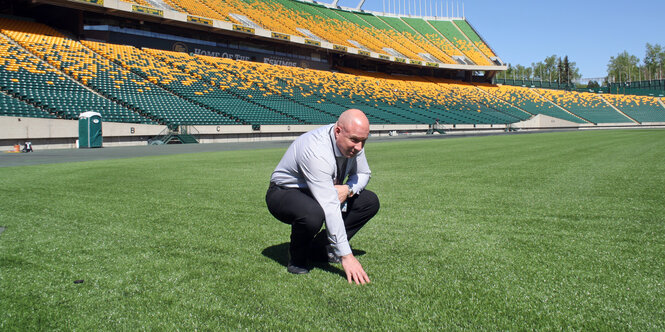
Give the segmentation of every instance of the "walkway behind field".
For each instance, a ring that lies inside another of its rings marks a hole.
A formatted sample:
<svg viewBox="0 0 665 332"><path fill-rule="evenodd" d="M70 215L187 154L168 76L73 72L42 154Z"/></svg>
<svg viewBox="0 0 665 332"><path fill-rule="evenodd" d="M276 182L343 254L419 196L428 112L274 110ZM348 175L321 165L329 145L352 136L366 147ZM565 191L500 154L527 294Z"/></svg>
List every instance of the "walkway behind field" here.
<svg viewBox="0 0 665 332"><path fill-rule="evenodd" d="M285 140L283 141L264 141L233 143L182 144L127 146L121 146L85 149L48 149L40 150L38 146L34 146L34 152L28 153L12 153L0 152L0 168L5 167L21 166L98 160L127 158L192 153L258 149L281 148L286 149L292 141ZM411 139L441 139L459 137L516 134L525 134L533 132L523 132L501 133L489 133L457 134L449 135L409 135L370 137L369 143ZM538 131L541 133L546 131Z"/></svg>

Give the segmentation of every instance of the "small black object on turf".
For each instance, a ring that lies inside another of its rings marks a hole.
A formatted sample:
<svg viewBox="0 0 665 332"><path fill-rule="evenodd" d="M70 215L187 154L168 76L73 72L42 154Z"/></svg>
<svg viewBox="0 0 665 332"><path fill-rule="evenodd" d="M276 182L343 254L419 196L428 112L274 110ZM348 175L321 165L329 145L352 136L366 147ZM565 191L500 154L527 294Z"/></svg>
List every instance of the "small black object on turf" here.
<svg viewBox="0 0 665 332"><path fill-rule="evenodd" d="M75 284L79 284L84 282L84 280L75 280L74 282Z"/></svg>

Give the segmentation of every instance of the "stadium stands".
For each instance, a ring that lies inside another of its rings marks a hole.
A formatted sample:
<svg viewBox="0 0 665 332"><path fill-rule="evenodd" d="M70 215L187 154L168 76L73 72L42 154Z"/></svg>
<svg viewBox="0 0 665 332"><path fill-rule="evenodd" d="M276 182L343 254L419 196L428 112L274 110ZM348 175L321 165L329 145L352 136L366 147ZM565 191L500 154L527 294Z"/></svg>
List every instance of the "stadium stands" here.
<svg viewBox="0 0 665 332"><path fill-rule="evenodd" d="M389 75L376 73L369 73L346 68L343 70L356 74L355 83L361 82L361 90L369 92L367 94L373 96L374 105L379 106L383 109L393 109L395 113L410 118L417 118L416 123L429 123L438 118L446 123L478 123L501 124L510 123L526 119L528 115L496 99L483 94L473 86L450 81L427 79L423 77L406 77L399 79ZM480 100L485 98L482 104L473 100ZM362 94L360 90L355 94ZM376 79L366 79L372 77Z"/></svg>
<svg viewBox="0 0 665 332"><path fill-rule="evenodd" d="M461 84L457 84L449 84L451 89L460 97L477 104L479 112L493 113L496 117L506 120L501 123L510 123L528 119L532 115L502 100L495 97L476 86L472 85Z"/></svg>
<svg viewBox="0 0 665 332"><path fill-rule="evenodd" d="M285 7L289 8L295 12L295 20L292 25L296 26L305 25L305 27L317 36L332 43L348 47L359 47L363 49L385 54L383 48L389 46L377 39L373 34L368 32L360 26L345 19L334 11L319 5L309 4L288 0L279 0ZM355 41L358 45L351 42ZM301 33L305 37L306 35Z"/></svg>
<svg viewBox="0 0 665 332"><path fill-rule="evenodd" d="M480 86L480 88L499 99L512 105L517 107L522 110L531 114L542 114L578 123L584 123L589 122L559 107L555 104L528 88L509 86L498 86L494 87Z"/></svg>
<svg viewBox="0 0 665 332"><path fill-rule="evenodd" d="M417 18L398 18L329 8L319 4L288 0L269 1L265 0L165 0L168 8L193 15L262 28L312 39L318 39L348 47L422 61L445 63L451 64L460 63L450 57L465 55L477 64L484 65L493 65L485 56L491 57L495 56L465 20L445 21L450 32L454 32L453 40L434 29L432 22ZM137 0L133 3L150 6L146 1ZM248 20L238 19L242 16Z"/></svg>
<svg viewBox="0 0 665 332"><path fill-rule="evenodd" d="M138 104L147 111L168 123L177 124L233 124L242 119L237 119L230 117L220 109L206 103L208 95L213 95L220 90L156 59L136 48L130 46L84 41L85 45L107 59L118 64L142 80L135 80L134 83L141 83L139 89L142 93L138 95L132 92L132 85L118 85L118 91L133 104Z"/></svg>
<svg viewBox="0 0 665 332"><path fill-rule="evenodd" d="M486 56L489 58L496 57L496 56L488 46L484 42L473 29L466 20L453 20L453 21L470 41Z"/></svg>
<svg viewBox="0 0 665 332"><path fill-rule="evenodd" d="M627 115L639 122L661 122L665 121L665 109L659 104L657 99L653 97L629 95L619 95L605 94L601 96L615 107Z"/></svg>
<svg viewBox="0 0 665 332"><path fill-rule="evenodd" d="M52 117L57 116L68 119L76 119L80 113L92 110L98 111L109 121L150 123L150 121L111 101L101 97L77 83L31 54L21 47L4 38L0 38L0 46L3 57L3 61L6 65L0 73L1 79L1 88L6 91L42 110L42 112L32 113L33 117ZM49 54L49 48L55 40L64 40L61 35L45 26L32 23L4 19L0 19L0 27L2 32L27 46L35 53L50 59L55 63L60 64L64 62L62 58ZM80 65L84 66L86 61L81 61Z"/></svg>
<svg viewBox="0 0 665 332"><path fill-rule="evenodd" d="M24 117L47 118L57 118L56 116L42 110L15 97L8 95L4 93L0 93L0 115L3 116ZM4 85L4 82L0 84Z"/></svg>
<svg viewBox="0 0 665 332"><path fill-rule="evenodd" d="M546 89L461 82L430 77L393 75L340 67L341 73L259 63L92 41L79 41L42 24L0 17L0 115L13 116L76 119L80 113L92 110L100 112L105 121L170 125L295 124L320 124L333 122L347 108L361 108L374 124L432 124L437 118L442 124L509 124L542 114L578 123L620 123L665 121L665 107L654 97L603 95ZM339 27L327 32L341 39L338 30L353 31L354 36L370 36L361 41L376 48L385 47L412 55L417 51L422 58L449 63L455 61L450 56L466 56L476 62L488 61L494 55L465 21L427 21L415 18L391 18L337 10L286 0L268 2L256 0L224 2L229 10L241 12L254 20L261 11L278 8L289 13L292 21L306 17L313 31L320 31L332 23ZM197 2L174 0L166 2L174 8L195 12L217 4L216 0ZM281 24L268 17L261 24Z"/></svg>
<svg viewBox="0 0 665 332"><path fill-rule="evenodd" d="M223 21L231 21L229 14L233 9L224 1L210 0L206 1L184 0L166 0L165 2L169 3L174 10L176 10L198 16L211 18Z"/></svg>
<svg viewBox="0 0 665 332"><path fill-rule="evenodd" d="M44 85L36 83L35 76L43 77L47 77L46 81L38 81L48 84L47 82L54 83L53 78L53 73L47 76L46 70L36 65L32 60L28 54L23 53L15 46L9 43L7 39L0 38L0 54L2 54L2 58L0 58L0 89L3 91L0 94L0 114L10 116L23 116L34 117L55 118L56 116L50 113L45 109L40 109L32 104L39 104L40 100L35 101L33 96L40 95L41 91L36 91Z"/></svg>
<svg viewBox="0 0 665 332"><path fill-rule="evenodd" d="M217 91L202 102L212 106L221 102L232 103L233 107L226 109L225 111L248 122L268 124L283 123L326 123L333 119L330 115L305 106L286 96L286 94L293 94L286 85L278 81L274 75L275 71L270 74L270 67L280 67L263 64L229 60L229 59L187 55L182 53L145 49L147 53L216 87Z"/></svg>
<svg viewBox="0 0 665 332"><path fill-rule="evenodd" d="M560 90L533 89L539 94L556 104L569 111L593 123L617 123L632 122L630 119L618 112L609 105L596 94L586 93L571 92Z"/></svg>
<svg viewBox="0 0 665 332"><path fill-rule="evenodd" d="M492 65L488 58L476 48L476 47L462 32L455 24L453 21L437 21L431 20L427 22L436 29L440 33L455 45L455 47L461 51L471 60L476 64L481 65Z"/></svg>
<svg viewBox="0 0 665 332"><path fill-rule="evenodd" d="M416 59L422 58L418 54L418 52L422 52L416 43L394 29L383 20L376 16L368 14L363 15L353 13L371 26L368 30L372 35L382 39L386 45L384 49L382 49L380 53L388 54L399 57L406 57ZM394 52L389 51L394 49Z"/></svg>
<svg viewBox="0 0 665 332"><path fill-rule="evenodd" d="M436 53L444 53L444 58L446 63L458 63L450 57L464 55L458 50L446 39L435 30L425 20L418 18L403 18L402 20L421 34L438 49Z"/></svg>

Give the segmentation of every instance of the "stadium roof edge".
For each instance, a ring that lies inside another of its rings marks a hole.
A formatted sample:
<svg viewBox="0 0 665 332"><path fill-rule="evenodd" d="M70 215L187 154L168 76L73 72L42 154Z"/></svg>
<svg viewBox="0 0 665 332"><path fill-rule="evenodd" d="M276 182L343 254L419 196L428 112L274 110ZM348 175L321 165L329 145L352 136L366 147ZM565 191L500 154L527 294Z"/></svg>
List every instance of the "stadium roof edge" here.
<svg viewBox="0 0 665 332"><path fill-rule="evenodd" d="M333 6L333 5L317 1L299 0L293 0L306 3L312 3L324 6L330 9L334 9L347 11L355 13L359 13L364 14L369 13L378 16L394 17L399 18L403 17L414 18L419 18L427 20L438 20L442 21L459 20L466 20L466 17L457 17L453 16L449 17L437 16L422 16L407 14L409 15L401 15L393 13L382 12L352 8L348 7L340 6Z"/></svg>

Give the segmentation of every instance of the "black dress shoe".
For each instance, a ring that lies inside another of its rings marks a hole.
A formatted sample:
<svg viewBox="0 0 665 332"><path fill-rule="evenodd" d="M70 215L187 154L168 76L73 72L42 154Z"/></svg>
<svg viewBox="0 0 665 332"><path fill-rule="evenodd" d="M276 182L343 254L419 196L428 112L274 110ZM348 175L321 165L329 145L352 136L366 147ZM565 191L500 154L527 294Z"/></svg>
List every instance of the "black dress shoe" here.
<svg viewBox="0 0 665 332"><path fill-rule="evenodd" d="M287 270L289 273L296 274L306 274L310 271L307 268L294 265L290 262L289 262L287 266Z"/></svg>

